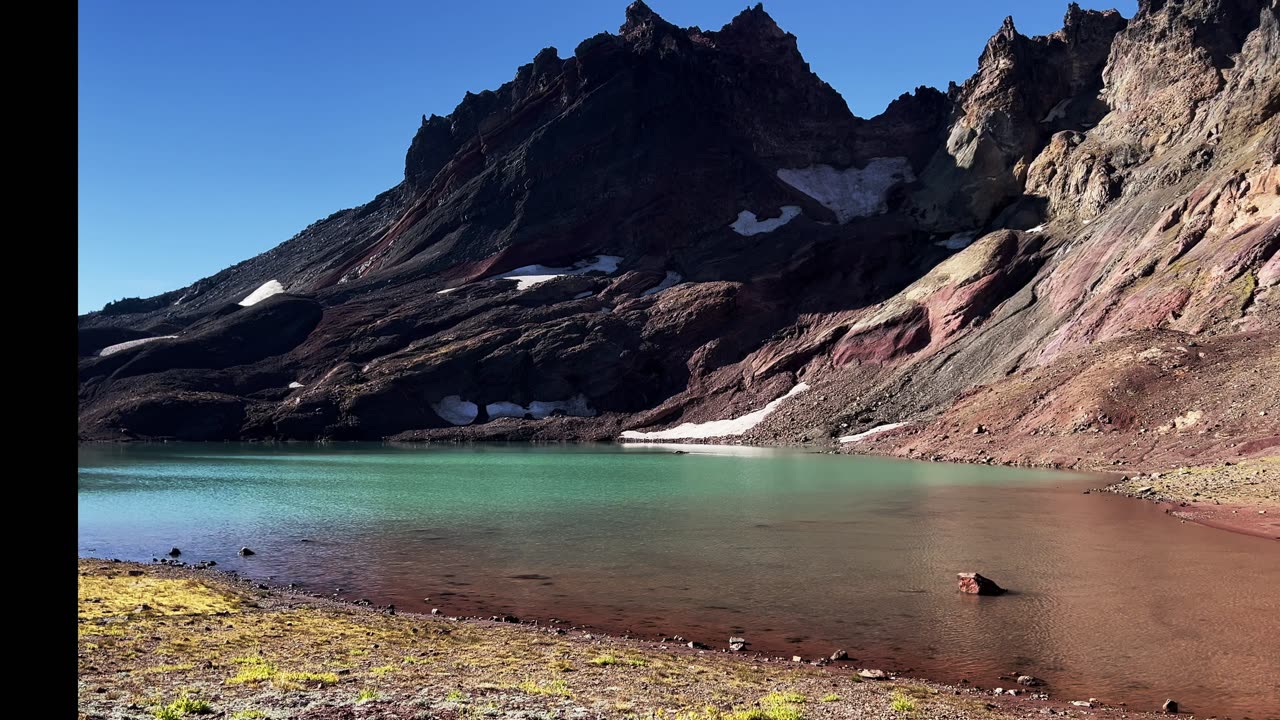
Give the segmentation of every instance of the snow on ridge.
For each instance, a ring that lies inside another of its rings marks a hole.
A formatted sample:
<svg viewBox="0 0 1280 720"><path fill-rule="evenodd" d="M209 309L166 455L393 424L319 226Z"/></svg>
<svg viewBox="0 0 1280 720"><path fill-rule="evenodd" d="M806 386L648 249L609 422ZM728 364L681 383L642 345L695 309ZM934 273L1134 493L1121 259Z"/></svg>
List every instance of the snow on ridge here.
<svg viewBox="0 0 1280 720"><path fill-rule="evenodd" d="M915 178L909 162L905 157L883 157L872 159L863 169L851 168L841 171L827 165L813 165L806 168L780 169L776 173L780 179L834 212L841 225L855 218L887 213L887 192L895 185L902 182L912 182Z"/></svg>
<svg viewBox="0 0 1280 720"><path fill-rule="evenodd" d="M115 344L102 348L98 353L98 357L103 357L144 344L159 340L168 339L175 339L178 335L167 335L137 339Z"/></svg>
<svg viewBox="0 0 1280 720"><path fill-rule="evenodd" d="M573 266L566 268L559 268L549 267L537 264L521 267L501 276L502 279L517 280L517 290L525 290L547 281L560 277L582 275L595 271L600 271L606 274L613 274L622 260L621 256L602 255L578 261Z"/></svg>
<svg viewBox="0 0 1280 720"><path fill-rule="evenodd" d="M802 382L795 386L784 395L770 402L763 408L736 418L698 423L687 422L673 428L651 432L633 431L626 431L621 434L622 439L641 440L666 440L701 439L742 435L757 425L787 400L808 390L811 386Z"/></svg>
<svg viewBox="0 0 1280 720"><path fill-rule="evenodd" d="M657 285L642 292L641 297L654 295L662 292L680 283L683 279L679 273L672 271L666 271L664 279Z"/></svg>
<svg viewBox="0 0 1280 720"><path fill-rule="evenodd" d="M781 206L781 215L775 218L758 219L755 213L747 210L741 211L735 221L729 227L741 236L749 236L771 232L787 224L801 213L801 207L792 205Z"/></svg>
<svg viewBox="0 0 1280 720"><path fill-rule="evenodd" d="M286 290L278 280L272 279L256 289L249 295L242 299L238 304L245 307L254 305L273 295L282 293Z"/></svg>
<svg viewBox="0 0 1280 720"><path fill-rule="evenodd" d="M840 443L846 443L857 442L873 436L899 428L907 424L904 422L897 422L874 427L866 431L852 435L840 437L836 440Z"/></svg>
<svg viewBox="0 0 1280 720"><path fill-rule="evenodd" d="M1042 233L1045 229L1045 225L1041 224L1031 228L1026 231L1031 234Z"/></svg>
<svg viewBox="0 0 1280 720"><path fill-rule="evenodd" d="M288 386L289 389L297 389L305 387L305 385L297 381L292 381Z"/></svg>

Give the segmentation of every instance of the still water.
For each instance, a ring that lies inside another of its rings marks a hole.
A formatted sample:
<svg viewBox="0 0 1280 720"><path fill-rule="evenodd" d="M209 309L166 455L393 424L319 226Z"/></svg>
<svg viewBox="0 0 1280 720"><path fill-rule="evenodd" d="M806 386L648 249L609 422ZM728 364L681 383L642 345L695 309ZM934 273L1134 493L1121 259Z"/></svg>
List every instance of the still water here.
<svg viewBox="0 0 1280 720"><path fill-rule="evenodd" d="M82 446L79 451L79 554L149 561L178 545L184 561L217 560L219 567L329 595L333 591L410 611L558 618L647 639L676 634L722 648L730 635L746 636L753 651L818 658L844 648L858 667L875 667L986 687L1011 686L998 676L1015 671L1045 678L1050 693L1063 700L1093 697L1146 710L1173 696L1189 712L1237 717L1280 716L1280 543L1182 523L1147 503L1083 491L1100 479L1066 473L830 456L789 450L695 447L680 455L668 447L482 445L474 446L157 444ZM954 574L978 570L1013 591L996 599L960 595ZM240 546L253 547L256 556L237 557Z"/></svg>

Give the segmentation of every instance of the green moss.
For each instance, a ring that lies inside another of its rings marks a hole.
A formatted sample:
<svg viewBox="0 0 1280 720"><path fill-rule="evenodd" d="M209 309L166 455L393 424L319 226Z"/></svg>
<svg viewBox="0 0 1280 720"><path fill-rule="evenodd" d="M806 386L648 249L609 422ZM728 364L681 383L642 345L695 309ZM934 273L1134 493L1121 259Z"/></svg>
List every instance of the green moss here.
<svg viewBox="0 0 1280 720"><path fill-rule="evenodd" d="M840 696L834 693L830 693L825 695L820 698L820 702L827 703L840 701Z"/></svg>
<svg viewBox="0 0 1280 720"><path fill-rule="evenodd" d="M564 680L556 679L548 682L536 682L532 680L527 680L516 686L522 691L532 695L547 695L563 697L573 697Z"/></svg>
<svg viewBox="0 0 1280 720"><path fill-rule="evenodd" d="M902 714L909 714L913 712L917 709L917 704L915 699L905 693L901 690L895 690L891 696L890 708L897 713Z"/></svg>

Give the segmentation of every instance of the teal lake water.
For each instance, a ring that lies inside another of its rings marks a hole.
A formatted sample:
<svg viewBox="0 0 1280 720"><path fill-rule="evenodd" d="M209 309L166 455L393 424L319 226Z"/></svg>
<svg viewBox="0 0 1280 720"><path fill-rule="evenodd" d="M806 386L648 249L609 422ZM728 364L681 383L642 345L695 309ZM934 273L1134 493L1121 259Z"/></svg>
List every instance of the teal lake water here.
<svg viewBox="0 0 1280 720"><path fill-rule="evenodd" d="M845 648L857 667L875 667L991 687L1012 685L999 676L1015 671L1043 677L1059 699L1097 698L1153 710L1168 696L1197 714L1268 717L1280 714L1280 543L1181 523L1147 503L1081 491L1100 482L1097 477L1016 469L917 463L780 450L693 448L687 455L656 447L582 446L474 446L159 444L81 446L79 453L79 554L148 561L178 546L184 561L216 560L220 568L310 591L393 604L403 611L555 618L649 639L676 634L723 649L730 635L745 635L752 651L811 658ZM993 599L956 592L955 573L979 570L1014 592ZM240 546L253 547L256 556L237 557Z"/></svg>

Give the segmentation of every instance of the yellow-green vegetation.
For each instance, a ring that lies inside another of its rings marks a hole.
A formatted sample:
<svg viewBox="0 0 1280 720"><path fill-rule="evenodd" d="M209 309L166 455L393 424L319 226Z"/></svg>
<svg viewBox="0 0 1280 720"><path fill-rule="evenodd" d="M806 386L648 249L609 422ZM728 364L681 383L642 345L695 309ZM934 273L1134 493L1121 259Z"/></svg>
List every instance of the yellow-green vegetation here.
<svg viewBox="0 0 1280 720"><path fill-rule="evenodd" d="M156 709L153 715L159 720L176 720L190 716L208 714L213 712L211 705L206 701L185 694L177 699Z"/></svg>
<svg viewBox="0 0 1280 720"><path fill-rule="evenodd" d="M548 681L536 681L531 679L520 683L517 687L524 692L533 695L548 695L564 697L572 697L572 693L563 679L555 679Z"/></svg>
<svg viewBox="0 0 1280 720"><path fill-rule="evenodd" d="M375 690L371 688L365 688L360 690L356 697L356 703L362 703L380 699L381 695Z"/></svg>
<svg viewBox="0 0 1280 720"><path fill-rule="evenodd" d="M79 584L79 618L87 620L139 614L176 615L212 615L235 612L238 608L237 598L189 579L170 579L122 574L81 576Z"/></svg>
<svg viewBox="0 0 1280 720"><path fill-rule="evenodd" d="M273 687L292 690L302 689L308 687L331 685L338 682L337 674L330 672L316 672L282 671L274 664L260 657L247 657L233 658L233 662L241 665L239 672L225 681L227 685L255 684L270 681ZM372 671L376 674L381 668L376 668Z"/></svg>
<svg viewBox="0 0 1280 720"><path fill-rule="evenodd" d="M917 711L917 703L915 699L904 692L900 689L895 689L891 696L890 708L894 711L900 714L908 714Z"/></svg>
<svg viewBox="0 0 1280 720"><path fill-rule="evenodd" d="M587 662L598 667L604 667L614 665L626 665L636 667L642 667L648 664L643 658L629 657L620 657L607 653L596 656Z"/></svg>
<svg viewBox="0 0 1280 720"><path fill-rule="evenodd" d="M147 707L165 719L197 716L203 697L215 704L214 713L237 720L292 716L303 701L338 707L374 700L388 704L388 714L414 715L445 703L463 706L466 719L539 708L563 713L566 706L610 709L621 716L690 720L804 720L807 697L824 699L820 717L855 717L866 707L890 705L890 688L878 683L859 683L855 676L794 664L762 663L718 653L694 652L577 633L559 634L522 626L471 623L424 616L382 614L353 606L269 593L213 575L180 568L144 566L142 576L127 575L136 565L81 560L78 659L80 716L110 716L123 702ZM1011 717L949 694L933 695L917 717L988 718Z"/></svg>

